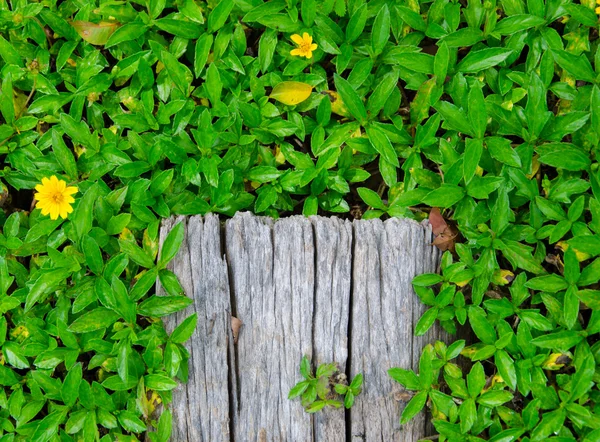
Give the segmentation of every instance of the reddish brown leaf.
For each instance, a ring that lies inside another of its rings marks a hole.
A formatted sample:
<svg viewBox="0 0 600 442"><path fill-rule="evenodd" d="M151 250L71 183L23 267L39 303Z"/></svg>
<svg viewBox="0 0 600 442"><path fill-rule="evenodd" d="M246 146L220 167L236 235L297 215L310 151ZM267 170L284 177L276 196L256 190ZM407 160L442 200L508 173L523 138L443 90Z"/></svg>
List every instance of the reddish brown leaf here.
<svg viewBox="0 0 600 442"><path fill-rule="evenodd" d="M108 39L120 25L118 22L108 22L94 23L82 21L73 21L72 25L81 37L86 41L94 45L105 45Z"/></svg>
<svg viewBox="0 0 600 442"><path fill-rule="evenodd" d="M429 215L429 222L432 227L432 231L434 235L440 235L447 228L447 224L440 212L439 208L432 208Z"/></svg>

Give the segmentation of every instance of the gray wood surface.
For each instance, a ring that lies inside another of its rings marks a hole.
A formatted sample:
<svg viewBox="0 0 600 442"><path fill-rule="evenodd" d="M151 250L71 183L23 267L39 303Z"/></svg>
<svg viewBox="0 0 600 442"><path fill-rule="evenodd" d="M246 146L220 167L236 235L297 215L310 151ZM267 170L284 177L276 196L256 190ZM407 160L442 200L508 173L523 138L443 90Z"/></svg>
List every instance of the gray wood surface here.
<svg viewBox="0 0 600 442"><path fill-rule="evenodd" d="M162 240L173 226L180 222L186 223L186 235L180 251L169 266L177 275L186 294L194 299L194 303L184 310L166 318L165 325L169 333L186 317L194 313L198 313L198 325L190 340L185 344L190 354L188 383L179 386L173 393L173 431L171 439L175 442L184 441L204 441L217 442L230 440L230 403L228 353L232 341L231 330L231 314L227 265L222 256L220 240L220 224L217 215L208 215L203 219L197 215L186 219L182 217L166 220L161 227L160 236ZM162 289L159 283L159 295Z"/></svg>
<svg viewBox="0 0 600 442"><path fill-rule="evenodd" d="M351 410L351 441L416 441L424 435L426 422L423 413L401 428L399 422L400 412L410 399L410 395L402 395L403 388L386 375L388 368L397 367L417 369L422 348L440 336L437 330L419 338L413 336L414 326L424 310L411 287L412 278L419 274L434 271L437 265L438 252L428 244L431 237L430 229L409 220L390 219L384 223L378 220L354 222L352 332L350 372L352 376L363 372L365 382L362 395Z"/></svg>
<svg viewBox="0 0 600 442"><path fill-rule="evenodd" d="M199 318L197 330L186 346L190 352L189 382L175 390L173 403L174 425L172 440L176 442L216 441L324 441L416 441L429 431L424 414L401 429L398 416L410 397L386 375L390 367L417 368L422 347L446 336L436 327L423 337L413 337L413 328L424 309L412 289L411 280L415 275L437 270L439 256L437 249L431 246L431 228L409 220L344 221L338 218L294 217L276 220L239 212L222 226L216 215L166 220L161 228L161 241L178 221L187 222L184 244L170 267L179 277L186 294L196 301L187 310L165 319L169 332L189 313L198 312ZM289 401L287 397L290 388L301 379L298 368L302 355L307 355L313 363L336 362L341 371L353 376L361 371L364 375L364 389L351 410L327 410L312 416L304 412L299 400ZM237 343L232 342L231 315L242 321Z"/></svg>

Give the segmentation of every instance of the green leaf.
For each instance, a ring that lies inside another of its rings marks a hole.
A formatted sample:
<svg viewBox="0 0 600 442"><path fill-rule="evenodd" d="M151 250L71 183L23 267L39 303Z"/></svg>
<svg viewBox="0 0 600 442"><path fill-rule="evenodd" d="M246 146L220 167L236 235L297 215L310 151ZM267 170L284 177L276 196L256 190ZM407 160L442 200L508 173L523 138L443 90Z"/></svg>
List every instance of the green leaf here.
<svg viewBox="0 0 600 442"><path fill-rule="evenodd" d="M402 412L400 420L400 424L403 425L407 423L419 413L423 408L427 400L427 391L420 391L411 399Z"/></svg>
<svg viewBox="0 0 600 442"><path fill-rule="evenodd" d="M144 24L139 22L131 22L133 23L128 23L121 27L116 30L109 38L104 47L107 48L121 44L121 43L137 39L146 33L148 27Z"/></svg>
<svg viewBox="0 0 600 442"><path fill-rule="evenodd" d="M196 327L198 318L197 313L195 313L188 317L177 326L169 338L171 342L181 344L187 341L192 335Z"/></svg>
<svg viewBox="0 0 600 442"><path fill-rule="evenodd" d="M471 126L468 121L466 113L455 105L445 101L439 101L434 107L440 114L449 128L463 133L473 137L474 135Z"/></svg>
<svg viewBox="0 0 600 442"><path fill-rule="evenodd" d="M131 260L144 267L149 269L154 267L154 259L150 256L141 248L136 244L128 240L124 240L120 239L118 242L120 246L121 251L128 255Z"/></svg>
<svg viewBox="0 0 600 442"><path fill-rule="evenodd" d="M498 48L488 48L475 51L470 51L457 66L457 71L464 73L475 73L497 65L501 63L509 57L514 51L510 49Z"/></svg>
<svg viewBox="0 0 600 442"><path fill-rule="evenodd" d="M430 308L421 316L417 323L415 327L415 331L414 332L416 336L420 336L426 333L431 327L434 323L439 311L438 308Z"/></svg>
<svg viewBox="0 0 600 442"><path fill-rule="evenodd" d="M316 0L306 0L301 3L301 13L302 19L305 25L309 27L313 25L316 15L317 5Z"/></svg>
<svg viewBox="0 0 600 442"><path fill-rule="evenodd" d="M595 375L595 364L591 352L587 357L582 360L581 364L573 376L571 382L572 382L570 394L568 400L571 402L578 400L592 388L594 375Z"/></svg>
<svg viewBox="0 0 600 442"><path fill-rule="evenodd" d="M0 56L7 65L15 65L23 68L23 61L20 55L15 49L4 37L0 35Z"/></svg>
<svg viewBox="0 0 600 442"><path fill-rule="evenodd" d="M371 45L375 55L381 54L389 39L391 22L390 13L389 8L385 2L377 14L373 23L371 35Z"/></svg>
<svg viewBox="0 0 600 442"><path fill-rule="evenodd" d="M123 427L127 431L134 433L141 433L146 430L146 426L134 413L125 410L120 413L118 417L119 422Z"/></svg>
<svg viewBox="0 0 600 442"><path fill-rule="evenodd" d="M524 14L519 14L504 18L495 26L493 33L500 35L511 35L524 30L541 25L545 23L545 19L534 15Z"/></svg>
<svg viewBox="0 0 600 442"><path fill-rule="evenodd" d="M165 66L168 73L177 88L181 91L184 96L189 96L191 83L193 76L188 67L179 62L175 56L165 50L161 50L156 54Z"/></svg>
<svg viewBox="0 0 600 442"><path fill-rule="evenodd" d="M366 23L367 17L367 4L363 3L360 7L355 10L351 16L345 31L346 37L346 42L350 44L356 40L362 33L364 29ZM304 7L304 1L303 4Z"/></svg>
<svg viewBox="0 0 600 442"><path fill-rule="evenodd" d="M395 5L399 15L405 23L409 25L413 29L424 32L427 30L427 25L425 21L421 15L408 7L400 5Z"/></svg>
<svg viewBox="0 0 600 442"><path fill-rule="evenodd" d="M416 276L412 281L413 286L431 286L443 281L443 279L441 275L433 273L423 274Z"/></svg>
<svg viewBox="0 0 600 442"><path fill-rule="evenodd" d="M600 88L596 85L594 85L591 94L590 102L591 118L591 125L594 130L599 137L600 135Z"/></svg>
<svg viewBox="0 0 600 442"><path fill-rule="evenodd" d="M392 379L400 384L409 390L419 390L420 386L418 377L413 371L400 368L392 368L388 370L388 374Z"/></svg>
<svg viewBox="0 0 600 442"><path fill-rule="evenodd" d="M492 390L484 393L477 399L477 402L482 405L489 407L494 407L499 406L513 399L513 394L507 391Z"/></svg>
<svg viewBox="0 0 600 442"><path fill-rule="evenodd" d="M159 317L165 316L184 309L188 306L193 303L193 300L184 296L153 296L140 303L137 310L139 314L146 316Z"/></svg>
<svg viewBox="0 0 600 442"><path fill-rule="evenodd" d="M567 143L549 143L541 146L536 149L540 155L539 160L542 164L546 164L559 169L564 169L573 171L586 170L592 164L588 154L578 147Z"/></svg>
<svg viewBox="0 0 600 442"><path fill-rule="evenodd" d="M478 139L467 138L465 141L465 150L463 162L463 174L465 182L468 184L474 176L482 154L483 150L483 142Z"/></svg>
<svg viewBox="0 0 600 442"><path fill-rule="evenodd" d="M341 96L342 100L350 113L354 118L364 125L367 120L367 114L363 102L354 89L347 81L337 74L334 74L334 81L337 90Z"/></svg>
<svg viewBox="0 0 600 442"><path fill-rule="evenodd" d="M484 137L487 125L487 115L486 106L481 86L477 81L471 88L468 95L468 108L469 110L468 115L469 123L471 124L473 132L476 138L480 139Z"/></svg>
<svg viewBox="0 0 600 442"><path fill-rule="evenodd" d="M302 381L295 385L290 391L288 395L288 399L293 399L302 395L307 389L309 385L309 383L305 381Z"/></svg>
<svg viewBox="0 0 600 442"><path fill-rule="evenodd" d="M172 431L172 417L170 409L165 409L162 413L159 419L158 428L157 435L158 433L158 440L154 442L167 442L170 440Z"/></svg>
<svg viewBox="0 0 600 442"><path fill-rule="evenodd" d="M513 167L520 168L521 166L521 161L519 156L516 151L512 148L510 140L502 137L486 137L485 143L491 156L495 159L502 163Z"/></svg>
<svg viewBox="0 0 600 442"><path fill-rule="evenodd" d="M559 66L577 79L586 81L592 83L596 80L596 75L589 61L585 55L575 55L567 51L556 49L552 49L551 52L556 62Z"/></svg>
<svg viewBox="0 0 600 442"><path fill-rule="evenodd" d="M12 341L6 341L2 347L2 351L8 363L12 366L18 369L26 369L30 368L29 362L25 356L22 352L20 346L16 343Z"/></svg>
<svg viewBox="0 0 600 442"><path fill-rule="evenodd" d="M85 333L108 327L113 324L119 317L119 315L110 309L103 307L99 307L80 316L69 326L68 330L74 333Z"/></svg>
<svg viewBox="0 0 600 442"><path fill-rule="evenodd" d="M82 378L82 367L81 363L77 363L69 370L64 380L62 389L61 390L62 399L66 406L71 407L74 405L79 396L79 388Z"/></svg>
<svg viewBox="0 0 600 442"><path fill-rule="evenodd" d="M399 73L396 69L383 76L373 91L367 102L367 110L372 117L375 117L383 108L390 95L398 83Z"/></svg>
<svg viewBox="0 0 600 442"><path fill-rule="evenodd" d="M443 183L439 188L428 193L425 197L422 202L432 207L440 207L442 208L451 207L463 198L465 193L463 188L452 184Z"/></svg>
<svg viewBox="0 0 600 442"><path fill-rule="evenodd" d="M434 57L426 53L410 52L401 52L399 53L393 53L386 55L386 62L388 58L391 63L422 74L434 74L434 65L435 61Z"/></svg>
<svg viewBox="0 0 600 442"><path fill-rule="evenodd" d="M565 323L568 329L572 329L577 322L579 313L579 299L576 286L570 286L567 290L564 297L564 313Z"/></svg>
<svg viewBox="0 0 600 442"><path fill-rule="evenodd" d="M473 398L476 398L481 392L485 385L486 381L485 375L482 364L480 362L476 362L472 367L467 377L467 386L469 395Z"/></svg>
<svg viewBox="0 0 600 442"><path fill-rule="evenodd" d="M97 183L88 188L88 189L80 200L78 205L74 210L70 218L75 228L78 237L81 238L91 230L93 221L93 208L97 198L98 190Z"/></svg>
<svg viewBox="0 0 600 442"><path fill-rule="evenodd" d="M102 254L100 249L98 245L95 240L88 235L84 235L82 239L82 248L87 266L97 275L101 275L103 270L104 264Z"/></svg>
<svg viewBox="0 0 600 442"><path fill-rule="evenodd" d="M479 307L475 306L471 306L468 311L469 322L476 336L484 343L490 345L496 344L495 343L497 336L493 326L490 323L483 310Z"/></svg>
<svg viewBox="0 0 600 442"><path fill-rule="evenodd" d="M497 247L512 264L517 267L531 272L537 274L544 272L543 268L531 254L531 248L528 247L516 241L506 239L497 243Z"/></svg>
<svg viewBox="0 0 600 442"><path fill-rule="evenodd" d="M67 175L73 180L77 179L78 175L77 167L73 153L67 148L61 135L54 129L52 131L52 148L57 160Z"/></svg>
<svg viewBox="0 0 600 442"><path fill-rule="evenodd" d="M65 407L60 409L57 409L44 417L35 428L35 430L29 440L32 442L47 442L57 435L59 426L65 419L68 411Z"/></svg>
<svg viewBox="0 0 600 442"><path fill-rule="evenodd" d="M219 30L224 25L232 10L236 3L232 0L220 0L216 7L212 11L209 15L207 23L209 33L210 32L214 32Z"/></svg>
<svg viewBox="0 0 600 442"><path fill-rule="evenodd" d="M568 285L566 281L561 277L555 274L536 277L531 279L525 283L525 287L535 290L548 292L555 293L560 291L566 289Z"/></svg>
<svg viewBox="0 0 600 442"><path fill-rule="evenodd" d="M560 204L544 198L538 196L534 199L538 208L547 218L552 220L559 221L564 220L566 217L563 209Z"/></svg>
<svg viewBox="0 0 600 442"><path fill-rule="evenodd" d="M496 350L494 357L495 357L494 361L498 370L504 381L512 390L516 390L517 386L517 376L514 361L505 350Z"/></svg>
<svg viewBox="0 0 600 442"><path fill-rule="evenodd" d="M163 243L159 260L158 261L158 267L163 268L173 259L179 250L184 239L185 235L185 228L182 222L180 222L174 226L168 234Z"/></svg>
<svg viewBox="0 0 600 442"><path fill-rule="evenodd" d="M363 187L357 188L357 190L363 201L368 205L376 209L385 209L385 205L378 194L370 189Z"/></svg>
<svg viewBox="0 0 600 442"><path fill-rule="evenodd" d="M12 125L14 124L15 116L15 112L14 95L12 81L12 74L7 74L2 83L0 99L0 110L3 117L6 123Z"/></svg>
<svg viewBox="0 0 600 442"><path fill-rule="evenodd" d="M369 125L366 130L370 143L375 150L390 164L395 167L399 167L398 156L393 147L386 133L377 126L373 125Z"/></svg>
<svg viewBox="0 0 600 442"><path fill-rule="evenodd" d="M475 423L477 419L477 411L474 399L469 398L460 405L459 410L461 432L468 433Z"/></svg>
<svg viewBox="0 0 600 442"><path fill-rule="evenodd" d="M215 106L220 102L223 85L221 80L219 71L217 67L214 63L211 63L206 73L206 81L205 85L212 105Z"/></svg>
<svg viewBox="0 0 600 442"><path fill-rule="evenodd" d="M168 391L172 390L177 387L178 383L166 375L156 374L150 374L143 377L147 388L157 391Z"/></svg>
<svg viewBox="0 0 600 442"><path fill-rule="evenodd" d="M196 39L200 37L202 30L197 23L187 21L168 18L162 18L154 21L154 25L158 28L173 35L189 39Z"/></svg>
<svg viewBox="0 0 600 442"><path fill-rule="evenodd" d="M73 270L66 268L58 268L58 269L46 271L33 283L27 295L25 302L25 312L29 311L32 307L43 300L48 295L56 289L58 285L64 282L73 272Z"/></svg>
<svg viewBox="0 0 600 442"><path fill-rule="evenodd" d="M585 338L576 331L561 331L559 332L551 333L534 338L531 342L532 344L541 348L555 349L563 351L567 351Z"/></svg>
<svg viewBox="0 0 600 442"><path fill-rule="evenodd" d="M196 78L199 78L206 64L213 42L213 34L206 33L201 36L196 42L195 48L194 65L194 73Z"/></svg>

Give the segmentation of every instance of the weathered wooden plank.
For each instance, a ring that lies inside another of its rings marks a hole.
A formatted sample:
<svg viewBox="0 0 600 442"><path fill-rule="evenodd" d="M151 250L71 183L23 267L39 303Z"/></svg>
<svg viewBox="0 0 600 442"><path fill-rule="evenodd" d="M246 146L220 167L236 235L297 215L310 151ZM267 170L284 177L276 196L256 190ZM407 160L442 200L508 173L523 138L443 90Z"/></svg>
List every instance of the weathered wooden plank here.
<svg viewBox="0 0 600 442"><path fill-rule="evenodd" d="M185 239L179 252L169 266L178 277L187 295L193 297L195 303L183 311L165 318L165 326L169 333L186 317L194 313L198 313L198 325L186 347L190 354L188 384L180 385L173 393L173 403L172 407L174 424L171 440L179 442L214 441L230 441L229 395L228 382L229 375L228 358L228 350L232 339L230 326L231 314L227 265L221 254L220 235L220 225L218 216L208 215L203 219L199 217L192 217L187 220ZM186 222L184 217L164 221L160 232L161 244L169 230L179 222ZM159 294L164 290L158 285Z"/></svg>
<svg viewBox="0 0 600 442"><path fill-rule="evenodd" d="M313 327L313 363L317 365L323 363L337 362L341 372L345 374L348 355L348 331L350 306L352 255L352 223L337 218L311 217L315 240L315 309ZM344 409L328 409L314 415L314 440L331 442L346 441L346 426Z"/></svg>
<svg viewBox="0 0 600 442"><path fill-rule="evenodd" d="M226 224L226 248L232 286L235 297L236 315L244 322L237 341L237 379L239 398L234 440L241 441L312 441L312 419L298 404L287 400L287 394L298 378L298 365L303 354L312 355L312 328L314 285L314 245L311 225L307 219L298 217L281 220L274 224L271 219L254 217L249 214L238 214Z"/></svg>
<svg viewBox="0 0 600 442"><path fill-rule="evenodd" d="M384 223L376 220L354 222L353 277L350 372L352 376L362 371L365 378L364 390L350 412L351 440L381 441L385 442L398 441L413 442L424 435L425 425L421 418L400 428L399 416L407 401L400 401L402 388L388 377L387 370L392 367L415 367L414 363L420 353L420 342L414 342L413 329L418 314L416 306L419 302L411 287L412 278L419 273L434 271L437 265L437 254L431 251L429 230L424 231L423 226L409 220L390 219Z"/></svg>

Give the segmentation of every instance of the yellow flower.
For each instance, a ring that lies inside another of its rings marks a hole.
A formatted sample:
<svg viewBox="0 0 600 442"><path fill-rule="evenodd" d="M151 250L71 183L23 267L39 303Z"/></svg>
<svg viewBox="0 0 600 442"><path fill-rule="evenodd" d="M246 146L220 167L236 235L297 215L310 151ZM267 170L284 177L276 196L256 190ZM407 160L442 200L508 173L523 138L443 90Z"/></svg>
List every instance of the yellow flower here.
<svg viewBox="0 0 600 442"><path fill-rule="evenodd" d="M598 7L596 8L595 9L596 14L600 15L600 7Z"/></svg>
<svg viewBox="0 0 600 442"><path fill-rule="evenodd" d="M312 51L316 50L318 46L313 43L313 39L309 34L305 32L302 36L295 34L291 36L291 40L298 45L298 48L291 50L290 54L295 56L306 57L307 59L312 58Z"/></svg>
<svg viewBox="0 0 600 442"><path fill-rule="evenodd" d="M35 199L38 201L35 207L41 209L43 215L50 215L51 220L56 220L60 216L65 220L68 214L73 211L71 204L75 201L71 195L77 192L77 187L68 187L65 181L58 179L54 174L51 178L42 178L42 183L35 187L38 193L35 194Z"/></svg>

